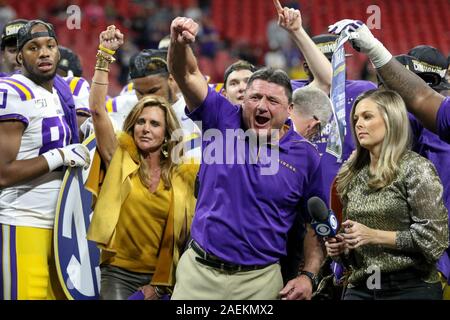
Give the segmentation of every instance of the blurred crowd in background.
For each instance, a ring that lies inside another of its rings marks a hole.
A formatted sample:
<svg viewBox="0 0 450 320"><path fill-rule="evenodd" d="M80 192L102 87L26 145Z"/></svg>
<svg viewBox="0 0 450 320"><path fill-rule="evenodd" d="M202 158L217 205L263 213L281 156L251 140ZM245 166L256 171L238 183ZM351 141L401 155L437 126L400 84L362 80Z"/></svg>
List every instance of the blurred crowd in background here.
<svg viewBox="0 0 450 320"><path fill-rule="evenodd" d="M277 25L277 17L271 0L136 0L130 1L108 0L24 0L18 1L0 0L0 29L9 21L16 18L33 19L41 19L52 23L55 27L60 44L73 50L80 56L85 73L83 77L90 79L93 68L98 34L108 25L114 24L124 31L126 41L118 53L119 62L112 71L116 80L111 89L112 94L119 93L121 87L128 82L128 68L129 58L135 53L146 48L157 48L159 41L169 34L170 21L177 16L191 17L201 25L199 40L195 45L195 52L203 73L208 74L213 82L221 82L225 68L239 59L244 59L256 65L265 65L285 69L293 80L306 78L301 61L301 54L286 32ZM450 0L394 0L350 0L344 1L320 0L286 0L281 3L287 7L300 9L304 20L303 25L311 36L326 32L328 25L342 18L351 17L365 17L373 23L379 22L380 29L371 31L395 54L404 53L416 45L427 44L435 47L445 53L450 52L450 31L445 21L450 21ZM355 58L348 61L348 79L357 79L376 80L372 67L364 55L354 54ZM67 20L76 19L76 12L69 9L72 4L78 6L80 14L80 29L68 29Z"/></svg>

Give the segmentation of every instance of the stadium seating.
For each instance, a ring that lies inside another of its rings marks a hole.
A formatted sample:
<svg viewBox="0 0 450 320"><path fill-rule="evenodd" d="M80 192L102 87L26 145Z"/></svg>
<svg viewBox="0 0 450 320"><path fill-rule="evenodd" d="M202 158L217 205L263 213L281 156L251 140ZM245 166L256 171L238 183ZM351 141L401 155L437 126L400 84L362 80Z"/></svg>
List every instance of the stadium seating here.
<svg viewBox="0 0 450 320"><path fill-rule="evenodd" d="M351 0L342 1L330 0L298 1L302 12L309 24L305 26L310 33L314 35L326 32L329 25L343 18L355 18L365 21L371 16L372 12L367 12L367 8L371 5L378 5L381 10L381 30L373 30L374 34L395 54L405 53L411 48L420 44L428 44L436 47L447 55L450 50L450 32L448 26L450 19L450 0ZM277 17L272 1L238 0L212 0L210 11L211 16L222 38L228 40L232 43L236 41L244 41L255 47L261 48L263 53L267 48L267 23ZM93 67L95 56L95 46L98 34L110 22L120 26L122 20L112 21L99 21L95 24L82 20L82 30L68 30L65 25L65 21L58 21L47 15L48 19L56 25L57 31L61 44L72 48L81 56L88 78ZM6 1L14 7L20 17L29 19L34 18L57 3L53 0L28 0L14 1ZM126 18L132 18L137 10L141 10L137 1L99 0L101 7L111 3L119 14ZM354 58L349 60L349 78L359 77L359 71L366 61L366 57L349 49L354 54ZM223 70L223 65L227 60L222 54L218 54L216 60L211 63L204 61L205 68L215 68L211 73L220 77ZM170 6L184 9L196 4L198 0L165 0L160 2L165 6ZM67 1L82 8L88 4L89 0ZM125 33L132 34L125 27L121 26Z"/></svg>

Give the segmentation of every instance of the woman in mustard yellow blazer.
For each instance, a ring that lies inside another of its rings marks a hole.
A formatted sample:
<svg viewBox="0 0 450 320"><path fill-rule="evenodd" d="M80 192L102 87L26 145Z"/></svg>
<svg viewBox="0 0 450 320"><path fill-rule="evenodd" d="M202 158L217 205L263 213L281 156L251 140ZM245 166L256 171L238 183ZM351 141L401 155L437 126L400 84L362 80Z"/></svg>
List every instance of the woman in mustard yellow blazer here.
<svg viewBox="0 0 450 320"><path fill-rule="evenodd" d="M100 44L90 94L90 107L96 136L97 148L87 185L95 196L95 208L88 234L88 239L97 242L102 251L101 258L101 299L125 299L138 289L142 290L146 299L157 299L174 285L175 268L189 235L189 231L195 207L194 186L198 165L183 163L175 152L177 144L182 143L182 138L172 139L174 131L180 128L179 124L175 115L166 99L154 95L145 97L139 101L126 118L122 132L116 135L105 108L105 100L107 92L109 64L114 62L113 54L123 42L123 35L113 25L100 34Z"/></svg>

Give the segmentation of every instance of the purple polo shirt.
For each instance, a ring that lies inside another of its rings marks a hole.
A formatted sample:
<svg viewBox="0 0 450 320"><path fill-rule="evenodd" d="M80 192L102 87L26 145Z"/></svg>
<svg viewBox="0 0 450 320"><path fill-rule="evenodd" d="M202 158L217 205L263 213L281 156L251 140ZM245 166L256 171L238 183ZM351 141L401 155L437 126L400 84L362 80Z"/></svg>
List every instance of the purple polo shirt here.
<svg viewBox="0 0 450 320"><path fill-rule="evenodd" d="M440 138L448 143L450 143L450 97L446 97L442 103L440 109L438 110L436 122L437 131Z"/></svg>
<svg viewBox="0 0 450 320"><path fill-rule="evenodd" d="M422 125L410 112L408 115L412 130L413 138L413 150L429 160L433 163L442 182L443 186L443 199L446 209L450 211L450 144L447 143L441 140L439 136L426 129ZM450 261L449 256L450 250L448 249L439 260L437 265L439 269L450 282Z"/></svg>
<svg viewBox="0 0 450 320"><path fill-rule="evenodd" d="M346 80L346 86L345 90L346 98L346 103L345 107L346 111L346 118L347 128L344 137L342 161L337 161L336 157L326 152L326 148L331 124L322 129L321 140L317 145L321 158L322 173L323 189L326 196L327 203L329 203L331 185L344 161L347 160L355 148L355 144L352 137L351 128L347 125L350 125L350 120L351 110L357 97L363 93L370 90L377 89L377 87L373 82L360 80ZM294 90L305 86L309 83L307 81L292 80L291 83Z"/></svg>
<svg viewBox="0 0 450 320"><path fill-rule="evenodd" d="M201 106L188 115L194 121L202 121L203 143L203 159L199 172L200 187L195 214L191 229L192 238L205 250L227 262L244 265L264 265L274 263L286 254L287 233L291 227L298 211L306 220L310 221L306 209L306 201L313 196L324 197L321 187L321 175L319 155L316 148L295 132L290 121L286 123L290 128L279 142L279 160L273 160L280 165L273 175L262 175L260 170L268 165L263 156L254 165L246 161L242 164L238 158L241 153L237 150L238 140L245 145L245 153L258 148L254 145L237 137L228 139L212 153L211 148L218 140L207 138L209 128L226 136L226 129L244 129L241 108L233 105L221 95L210 89L209 93ZM232 164L211 163L210 155L213 154L224 160L232 149Z"/></svg>

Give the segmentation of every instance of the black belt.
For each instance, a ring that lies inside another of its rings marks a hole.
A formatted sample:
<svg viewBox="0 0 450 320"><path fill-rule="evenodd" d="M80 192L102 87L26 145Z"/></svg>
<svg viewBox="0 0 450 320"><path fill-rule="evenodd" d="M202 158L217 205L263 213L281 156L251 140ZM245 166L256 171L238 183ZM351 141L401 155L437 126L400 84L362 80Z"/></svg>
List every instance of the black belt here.
<svg viewBox="0 0 450 320"><path fill-rule="evenodd" d="M395 283L403 282L416 279L420 280L425 274L422 272L412 267L405 269L396 271L388 272L381 272L380 277L382 287L391 285ZM366 286L367 281L370 275L363 278L363 279L352 285L355 286Z"/></svg>
<svg viewBox="0 0 450 320"><path fill-rule="evenodd" d="M195 257L196 261L204 265L217 269L228 272L242 272L255 270L262 269L269 265L240 265L226 262L215 256L209 254L205 251L193 240L190 242L190 246L193 250L199 257Z"/></svg>

